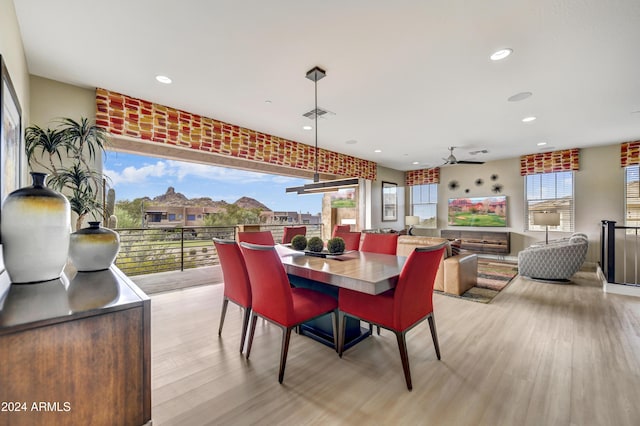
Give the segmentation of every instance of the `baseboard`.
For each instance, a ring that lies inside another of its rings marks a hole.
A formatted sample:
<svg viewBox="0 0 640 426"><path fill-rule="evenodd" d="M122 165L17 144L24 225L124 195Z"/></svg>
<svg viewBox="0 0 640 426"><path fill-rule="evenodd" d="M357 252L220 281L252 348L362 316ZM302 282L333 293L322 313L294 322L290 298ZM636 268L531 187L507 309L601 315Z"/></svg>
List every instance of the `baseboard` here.
<svg viewBox="0 0 640 426"><path fill-rule="evenodd" d="M598 265L597 270L597 275L602 283L603 287L603 292L611 294L614 294L630 296L640 297L640 285L628 284L624 284L608 283L601 268Z"/></svg>

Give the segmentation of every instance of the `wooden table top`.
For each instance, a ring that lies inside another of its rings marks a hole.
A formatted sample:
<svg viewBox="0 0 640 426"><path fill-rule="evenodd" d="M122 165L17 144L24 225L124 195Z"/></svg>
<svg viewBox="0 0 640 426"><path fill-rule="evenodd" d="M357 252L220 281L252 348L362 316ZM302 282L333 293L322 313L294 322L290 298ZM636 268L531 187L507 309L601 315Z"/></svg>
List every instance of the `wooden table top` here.
<svg viewBox="0 0 640 426"><path fill-rule="evenodd" d="M281 258L286 271L289 274L340 287L371 294L379 294L395 287L398 277L407 257L355 251L338 256L331 256L327 258L308 256L302 253L277 244L276 249Z"/></svg>

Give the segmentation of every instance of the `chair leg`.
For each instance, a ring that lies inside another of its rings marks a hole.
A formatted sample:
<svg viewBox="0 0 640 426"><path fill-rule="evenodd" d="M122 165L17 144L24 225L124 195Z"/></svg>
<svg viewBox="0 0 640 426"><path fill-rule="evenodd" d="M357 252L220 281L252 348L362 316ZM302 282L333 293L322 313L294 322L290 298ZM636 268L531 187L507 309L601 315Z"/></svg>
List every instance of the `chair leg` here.
<svg viewBox="0 0 640 426"><path fill-rule="evenodd" d="M223 300L220 322L219 327L218 334L220 337L222 331L225 318L228 304L230 300L226 297L224 297Z"/></svg>
<svg viewBox="0 0 640 426"><path fill-rule="evenodd" d="M339 310L338 331L339 329L338 342L338 353L339 357L342 357L346 332L346 316L344 312L340 311Z"/></svg>
<svg viewBox="0 0 640 426"><path fill-rule="evenodd" d="M380 335L380 326L376 326L377 328L377 335Z"/></svg>
<svg viewBox="0 0 640 426"><path fill-rule="evenodd" d="M412 390L412 386L410 370L409 361L406 343L406 337L405 332L395 332L397 339L402 363L406 382L408 390Z"/></svg>
<svg viewBox="0 0 640 426"><path fill-rule="evenodd" d="M243 318L243 322L241 338L240 345L240 353L242 353L244 346L245 343L248 326L251 313L251 308L247 307L246 306Z"/></svg>
<svg viewBox="0 0 640 426"><path fill-rule="evenodd" d="M249 359L250 354L256 326L257 322L257 317L254 312L252 316L251 322L251 326L249 335L249 339L247 343L246 359Z"/></svg>
<svg viewBox="0 0 640 426"><path fill-rule="evenodd" d="M283 328L283 335L281 353L280 365L279 376L279 383L282 384L283 380L287 356L291 333L292 328Z"/></svg>
<svg viewBox="0 0 640 426"><path fill-rule="evenodd" d="M434 318L433 313L428 316L428 321L436 353L438 361L439 359L440 361L441 357L439 343L437 335L437 332Z"/></svg>

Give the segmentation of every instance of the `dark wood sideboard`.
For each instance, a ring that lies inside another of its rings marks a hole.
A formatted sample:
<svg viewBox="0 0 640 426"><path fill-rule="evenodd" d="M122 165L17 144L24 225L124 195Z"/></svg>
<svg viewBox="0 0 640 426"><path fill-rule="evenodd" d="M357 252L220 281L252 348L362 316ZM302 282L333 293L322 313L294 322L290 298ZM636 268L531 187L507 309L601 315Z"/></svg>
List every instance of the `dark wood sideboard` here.
<svg viewBox="0 0 640 426"><path fill-rule="evenodd" d="M150 338L150 299L115 266L105 271L77 273L55 280L32 284L11 284L5 270L0 277L0 405L0 425L136 425L142 425L151 423Z"/></svg>
<svg viewBox="0 0 640 426"><path fill-rule="evenodd" d="M476 253L487 254L508 255L510 252L510 232L483 231L461 230L441 230L441 237L451 240L460 240L462 249Z"/></svg>

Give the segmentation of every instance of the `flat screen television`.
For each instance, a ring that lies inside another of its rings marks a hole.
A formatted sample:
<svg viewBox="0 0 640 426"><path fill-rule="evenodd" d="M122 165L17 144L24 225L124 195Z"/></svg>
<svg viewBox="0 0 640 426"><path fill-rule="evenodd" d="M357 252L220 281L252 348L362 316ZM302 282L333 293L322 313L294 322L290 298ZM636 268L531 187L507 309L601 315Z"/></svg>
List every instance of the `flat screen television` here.
<svg viewBox="0 0 640 426"><path fill-rule="evenodd" d="M507 204L506 196L488 196L486 197L477 197L453 198L448 200L448 225L455 226L497 227L503 227L507 226Z"/></svg>

